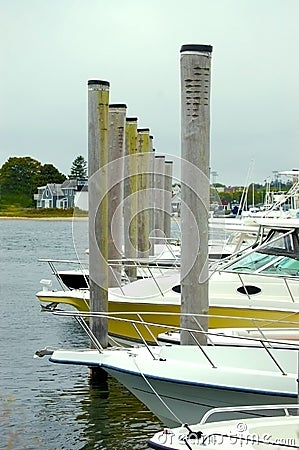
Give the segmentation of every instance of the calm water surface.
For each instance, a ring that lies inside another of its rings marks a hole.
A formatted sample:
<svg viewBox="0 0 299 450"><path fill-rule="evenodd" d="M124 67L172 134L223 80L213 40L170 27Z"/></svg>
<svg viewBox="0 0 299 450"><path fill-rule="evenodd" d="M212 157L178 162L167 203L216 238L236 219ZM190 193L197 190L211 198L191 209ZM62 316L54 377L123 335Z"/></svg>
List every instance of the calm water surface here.
<svg viewBox="0 0 299 450"><path fill-rule="evenodd" d="M47 263L38 262L39 258L75 259L75 254L71 221L0 220L0 297L1 301L0 332L1 339L0 354L0 450L23 449L29 450L70 449L108 449L147 449L147 441L162 425L138 400L114 380L109 378L107 386L93 387L89 385L87 368L76 366L61 366L50 363L47 357L37 359L33 358L35 351L47 347L88 347L89 343L84 333L73 319L55 316L41 311L40 305L34 294L40 289L39 279L51 277ZM77 253L82 257L87 246L87 221L76 222L74 233Z"/></svg>

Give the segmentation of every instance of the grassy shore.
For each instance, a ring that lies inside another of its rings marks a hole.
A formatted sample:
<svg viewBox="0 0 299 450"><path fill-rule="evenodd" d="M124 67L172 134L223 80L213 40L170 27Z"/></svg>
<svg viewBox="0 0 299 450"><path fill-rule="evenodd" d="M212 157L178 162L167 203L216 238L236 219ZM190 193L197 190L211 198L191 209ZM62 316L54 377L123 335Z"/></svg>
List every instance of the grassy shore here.
<svg viewBox="0 0 299 450"><path fill-rule="evenodd" d="M75 213L73 208L67 209L45 208L44 209L40 208L39 209L33 208L23 208L11 206L4 208L0 208L0 219L48 219L59 220L68 219L72 219L73 217L80 218L78 217L86 218L88 217L88 213L77 210L76 209Z"/></svg>

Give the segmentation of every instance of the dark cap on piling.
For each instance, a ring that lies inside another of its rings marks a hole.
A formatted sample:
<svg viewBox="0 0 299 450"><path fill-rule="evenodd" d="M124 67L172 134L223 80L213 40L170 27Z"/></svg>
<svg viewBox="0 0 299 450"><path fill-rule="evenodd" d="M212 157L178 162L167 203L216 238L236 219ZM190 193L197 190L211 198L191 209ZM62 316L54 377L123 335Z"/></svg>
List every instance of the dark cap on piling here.
<svg viewBox="0 0 299 450"><path fill-rule="evenodd" d="M150 129L148 128L137 128L137 131L140 132L150 132Z"/></svg>
<svg viewBox="0 0 299 450"><path fill-rule="evenodd" d="M122 104L118 103L119 104L109 104L109 108L127 108L127 105L126 104Z"/></svg>
<svg viewBox="0 0 299 450"><path fill-rule="evenodd" d="M186 52L192 51L195 52L203 52L212 53L213 48L211 45L193 44L184 44L186 45L182 45L180 51L181 53Z"/></svg>
<svg viewBox="0 0 299 450"><path fill-rule="evenodd" d="M88 80L88 85L100 84L103 85L110 86L110 83L108 81L98 80Z"/></svg>
<svg viewBox="0 0 299 450"><path fill-rule="evenodd" d="M136 117L127 117L126 120L128 122L137 122L138 120L138 118Z"/></svg>

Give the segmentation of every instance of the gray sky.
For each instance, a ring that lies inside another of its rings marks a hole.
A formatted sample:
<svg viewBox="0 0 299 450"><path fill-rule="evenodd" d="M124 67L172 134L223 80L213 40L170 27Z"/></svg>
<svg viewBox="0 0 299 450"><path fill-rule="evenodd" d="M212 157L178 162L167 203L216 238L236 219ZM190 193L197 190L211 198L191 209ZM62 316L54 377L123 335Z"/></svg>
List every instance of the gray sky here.
<svg viewBox="0 0 299 450"><path fill-rule="evenodd" d="M1 78L0 93L1 115L0 166L11 156L30 156L43 163L51 163L64 173L68 175L73 159L82 154L87 160L87 79L100 79L110 81L110 103L127 103L127 115L138 117L138 127L149 127L154 138L154 146L159 153L180 156L180 48L184 43L209 44L213 46L211 100L211 170L217 172L216 181L229 185L263 182L276 171L298 168L299 118L299 0L125 0L0 0L0 16Z"/></svg>

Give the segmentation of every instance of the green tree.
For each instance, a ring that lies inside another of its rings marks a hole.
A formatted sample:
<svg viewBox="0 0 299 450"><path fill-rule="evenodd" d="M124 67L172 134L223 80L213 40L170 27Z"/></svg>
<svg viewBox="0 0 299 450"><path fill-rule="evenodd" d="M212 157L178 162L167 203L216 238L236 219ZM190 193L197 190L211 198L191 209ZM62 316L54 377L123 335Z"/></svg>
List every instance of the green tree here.
<svg viewBox="0 0 299 450"><path fill-rule="evenodd" d="M42 186L47 184L48 183L55 183L59 184L64 182L65 181L67 177L63 174L58 171L58 170L54 165L50 164L45 164L41 167L39 179L39 185L37 186Z"/></svg>
<svg viewBox="0 0 299 450"><path fill-rule="evenodd" d="M87 163L83 156L79 155L80 156L76 157L72 164L69 176L69 179L86 179L87 177Z"/></svg>
<svg viewBox="0 0 299 450"><path fill-rule="evenodd" d="M19 196L20 199L20 204L23 206L29 206L33 205L33 195L40 173L41 167L41 163L30 157L10 157L3 165L0 170L0 175L1 197L2 202L12 203L16 203Z"/></svg>
<svg viewBox="0 0 299 450"><path fill-rule="evenodd" d="M231 202L233 198L233 197L232 193L228 192L221 192L221 194L219 194L221 198L221 201L224 202L231 203Z"/></svg>
<svg viewBox="0 0 299 450"><path fill-rule="evenodd" d="M47 164L43 165L38 161L30 157L10 157L3 165L0 169L0 181L1 203L3 204L18 205L24 207L29 207L34 206L33 194L37 192L37 187L51 182L56 183L61 183L67 178L62 174L51 164Z"/></svg>

